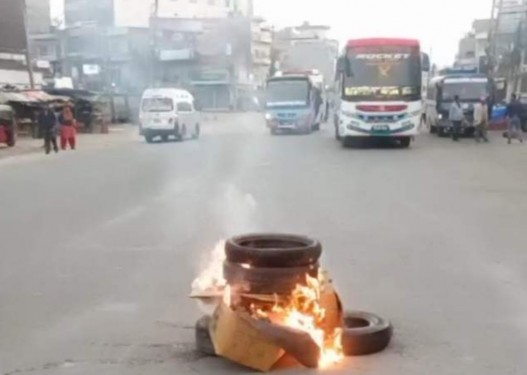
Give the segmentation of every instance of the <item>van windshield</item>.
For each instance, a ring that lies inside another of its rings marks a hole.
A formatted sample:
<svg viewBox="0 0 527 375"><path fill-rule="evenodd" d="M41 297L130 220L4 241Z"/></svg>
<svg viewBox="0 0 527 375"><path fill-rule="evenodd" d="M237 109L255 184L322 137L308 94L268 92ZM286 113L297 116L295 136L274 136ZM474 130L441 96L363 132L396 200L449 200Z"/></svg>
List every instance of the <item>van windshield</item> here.
<svg viewBox="0 0 527 375"><path fill-rule="evenodd" d="M168 112L173 110L174 108L172 99L168 98L148 98L143 100L142 107L143 112Z"/></svg>

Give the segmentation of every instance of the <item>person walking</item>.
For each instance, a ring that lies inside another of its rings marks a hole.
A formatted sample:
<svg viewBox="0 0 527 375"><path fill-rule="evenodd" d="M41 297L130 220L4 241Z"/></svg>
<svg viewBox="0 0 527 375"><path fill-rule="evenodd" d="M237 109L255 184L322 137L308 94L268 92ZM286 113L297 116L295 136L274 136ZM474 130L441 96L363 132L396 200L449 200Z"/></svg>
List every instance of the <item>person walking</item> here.
<svg viewBox="0 0 527 375"><path fill-rule="evenodd" d="M464 115L462 106L460 102L460 98L457 94L454 98L454 101L450 107L449 114L449 120L452 125L452 141L458 141L461 129L462 124L464 120Z"/></svg>
<svg viewBox="0 0 527 375"><path fill-rule="evenodd" d="M475 139L478 143L482 141L489 142L487 135L488 128L489 124L489 113L488 109L487 98L481 98L480 102L475 105L474 110Z"/></svg>
<svg viewBox="0 0 527 375"><path fill-rule="evenodd" d="M507 134L508 140L508 144L511 144L513 136L517 137L520 142L523 143L523 140L521 124L522 104L517 98L516 94L512 94L511 101L507 107L508 129Z"/></svg>
<svg viewBox="0 0 527 375"><path fill-rule="evenodd" d="M72 109L68 106L65 106L60 117L61 132L60 136L61 140L61 146L62 150L66 150L69 143L71 150L75 150L76 146L76 121L73 115Z"/></svg>
<svg viewBox="0 0 527 375"><path fill-rule="evenodd" d="M50 154L52 147L56 154L58 151L57 139L57 135L58 125L56 116L51 107L47 104L40 113L38 117L38 124L42 135L44 139L44 146L46 154Z"/></svg>

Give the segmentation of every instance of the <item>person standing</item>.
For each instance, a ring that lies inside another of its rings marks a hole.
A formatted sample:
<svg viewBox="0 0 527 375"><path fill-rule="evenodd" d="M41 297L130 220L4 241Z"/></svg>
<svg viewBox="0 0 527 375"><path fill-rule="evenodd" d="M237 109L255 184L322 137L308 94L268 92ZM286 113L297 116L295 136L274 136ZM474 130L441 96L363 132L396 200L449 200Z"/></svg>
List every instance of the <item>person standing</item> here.
<svg viewBox="0 0 527 375"><path fill-rule="evenodd" d="M508 129L507 134L508 140L508 144L511 144L513 138L515 135L522 144L523 142L522 130L521 126L522 104L517 98L516 94L512 94L511 101L507 107Z"/></svg>
<svg viewBox="0 0 527 375"><path fill-rule="evenodd" d="M481 98L480 102L475 105L474 110L475 139L478 143L482 141L489 142L487 135L488 128L489 124L489 114L487 100L486 98Z"/></svg>
<svg viewBox="0 0 527 375"><path fill-rule="evenodd" d="M52 110L49 105L45 105L45 106L38 116L38 124L42 135L44 139L44 145L46 154L49 154L51 151L51 147L57 154L58 150L57 139L57 134L58 126L57 119L55 114Z"/></svg>
<svg viewBox="0 0 527 375"><path fill-rule="evenodd" d="M458 141L461 129L462 124L464 120L464 115L462 106L460 102L460 98L457 94L454 98L454 101L450 107L449 114L449 119L452 125L452 137L453 141Z"/></svg>
<svg viewBox="0 0 527 375"><path fill-rule="evenodd" d="M73 115L72 109L68 106L64 107L64 108L60 118L61 131L61 146L62 150L66 150L68 144L73 151L76 147L76 121Z"/></svg>

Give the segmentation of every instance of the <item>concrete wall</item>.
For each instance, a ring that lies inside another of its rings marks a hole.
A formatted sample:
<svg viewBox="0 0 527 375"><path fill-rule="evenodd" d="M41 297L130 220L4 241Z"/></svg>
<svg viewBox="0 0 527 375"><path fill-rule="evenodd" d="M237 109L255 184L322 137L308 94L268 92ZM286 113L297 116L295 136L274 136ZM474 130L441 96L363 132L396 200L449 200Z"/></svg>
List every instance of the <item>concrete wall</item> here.
<svg viewBox="0 0 527 375"><path fill-rule="evenodd" d="M42 33L46 33L50 31L51 22L50 15L50 0L26 0L28 21L28 27L30 34Z"/></svg>
<svg viewBox="0 0 527 375"><path fill-rule="evenodd" d="M23 9L20 0L0 0L0 51L4 51L19 52L24 50L26 45L23 17Z"/></svg>
<svg viewBox="0 0 527 375"><path fill-rule="evenodd" d="M29 88L29 76L27 70L10 70L0 69L0 85L10 84L22 88ZM43 77L42 73L38 72L34 72L34 79L36 85L43 85Z"/></svg>

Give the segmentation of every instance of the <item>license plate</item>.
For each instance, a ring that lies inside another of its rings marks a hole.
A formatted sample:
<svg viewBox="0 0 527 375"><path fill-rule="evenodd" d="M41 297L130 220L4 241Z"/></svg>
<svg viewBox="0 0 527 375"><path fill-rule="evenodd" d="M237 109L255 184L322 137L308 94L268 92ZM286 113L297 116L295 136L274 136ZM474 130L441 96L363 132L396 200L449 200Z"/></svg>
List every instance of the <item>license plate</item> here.
<svg viewBox="0 0 527 375"><path fill-rule="evenodd" d="M154 119L153 122L157 124L161 123L160 119Z"/></svg>
<svg viewBox="0 0 527 375"><path fill-rule="evenodd" d="M385 125L375 125L372 127L373 131L380 132L385 132L390 130L389 126Z"/></svg>

